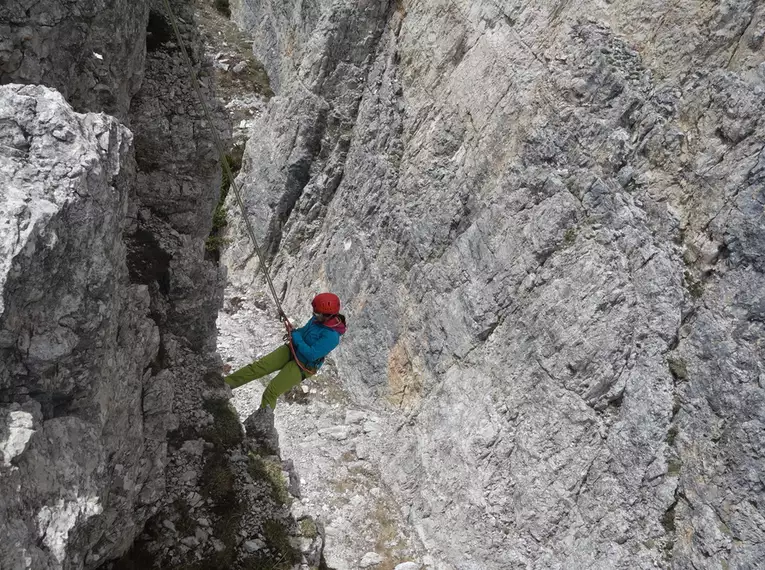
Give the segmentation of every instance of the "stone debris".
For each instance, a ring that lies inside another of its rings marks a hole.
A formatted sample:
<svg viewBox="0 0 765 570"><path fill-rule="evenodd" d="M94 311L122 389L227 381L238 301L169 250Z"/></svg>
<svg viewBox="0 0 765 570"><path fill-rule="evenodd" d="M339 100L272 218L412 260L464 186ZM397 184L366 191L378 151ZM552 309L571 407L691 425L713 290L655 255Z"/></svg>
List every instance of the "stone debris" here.
<svg viewBox="0 0 765 570"><path fill-rule="evenodd" d="M390 558L401 560L416 558L419 554L413 528L409 531L401 509L379 487L380 462L385 460L386 439L389 428L385 414L371 418L368 413L354 408L337 382L336 374L329 365L323 368L320 376L304 382L301 386L311 386L311 391L297 390L301 403L293 403L291 398L281 398L274 414L282 454L290 459L281 465L287 470L291 495L302 498L292 503L291 511L303 531L327 539L323 551L327 566L338 570L357 568L359 557L367 550L369 540L373 541L395 528L401 533L399 541L389 549ZM281 331L273 316L249 300L243 300L235 314L222 310L218 320L220 356L233 363L232 369L241 366L280 343ZM247 417L259 404L263 386L260 382L253 382L233 391L233 402L242 417ZM377 426L372 437L359 428L362 420ZM234 288L228 288L226 294L227 299L239 298ZM321 514L315 525L304 522L317 513ZM248 347L249 355L237 351L237 345ZM358 449L368 450L360 452L367 461L358 461ZM301 548L309 544L306 538Z"/></svg>
<svg viewBox="0 0 765 570"><path fill-rule="evenodd" d="M395 566L394 570L422 570L423 565L418 563L412 562L405 562Z"/></svg>
<svg viewBox="0 0 765 570"><path fill-rule="evenodd" d="M382 556L374 552L367 552L361 559L359 563L359 567L363 569L366 568L372 568L380 564L383 560Z"/></svg>

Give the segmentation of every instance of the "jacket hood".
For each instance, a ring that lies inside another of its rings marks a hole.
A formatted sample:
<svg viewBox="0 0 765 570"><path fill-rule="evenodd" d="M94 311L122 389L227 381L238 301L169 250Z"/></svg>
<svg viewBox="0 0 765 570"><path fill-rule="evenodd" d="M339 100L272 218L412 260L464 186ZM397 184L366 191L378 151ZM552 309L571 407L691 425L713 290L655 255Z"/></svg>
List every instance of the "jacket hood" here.
<svg viewBox="0 0 765 570"><path fill-rule="evenodd" d="M338 315L328 320L321 324L335 331L341 335L345 333L347 329L346 320L343 314L338 314Z"/></svg>

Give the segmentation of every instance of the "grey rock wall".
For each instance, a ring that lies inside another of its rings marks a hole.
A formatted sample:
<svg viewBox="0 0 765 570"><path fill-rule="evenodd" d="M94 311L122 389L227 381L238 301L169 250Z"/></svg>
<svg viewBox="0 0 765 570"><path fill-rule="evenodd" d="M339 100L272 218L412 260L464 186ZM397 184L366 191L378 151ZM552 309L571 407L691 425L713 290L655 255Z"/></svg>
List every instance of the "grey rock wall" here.
<svg viewBox="0 0 765 570"><path fill-rule="evenodd" d="M95 566L99 548L126 549L144 521L140 517L158 499L160 490L147 485L165 456L164 446L151 444L150 429L160 441L172 419L169 413L173 398L148 403L142 396L160 381L149 367L159 351L160 333L150 317L150 297L146 286L129 283L122 238L135 171L131 132L106 115L76 114L58 92L41 86L8 85L0 88L0 121L3 125L2 164L2 309L0 320L2 361L0 375L3 462L1 478L0 524L5 539L0 547L0 564L4 568L49 568Z"/></svg>
<svg viewBox="0 0 765 570"><path fill-rule="evenodd" d="M362 403L401 408L403 424L391 445L386 480L410 508L409 517L441 568L756 568L765 557L763 495L763 253L765 249L763 170L765 79L765 8L753 1L728 2L508 3L486 1L283 3L243 1L237 16L253 32L255 52L278 81L269 111L254 128L240 178L250 212L272 257L278 287L285 286L288 309L298 312L312 293L331 288L346 300L351 329L336 357L343 379ZM232 283L249 287L255 267L239 222L231 227L232 246L224 257Z"/></svg>
<svg viewBox="0 0 765 570"><path fill-rule="evenodd" d="M77 111L107 112L125 121L131 98L141 86L144 62L146 26L150 2L146 0L68 0L64 2L31 2L24 0L6 0L0 7L0 83L19 83L44 84L59 90Z"/></svg>
<svg viewBox="0 0 765 570"><path fill-rule="evenodd" d="M216 264L205 256L204 245L221 185L217 156L167 20L162 16L162 3L5 3L0 11L0 24L8 33L2 35L2 82L45 83L52 88L13 84L2 88L0 128L2 165L2 303L0 307L0 417L1 476L0 523L5 538L0 549L0 568L95 568L128 550L148 519L162 508L177 482L171 467L184 440L169 436L193 422L206 399L220 397L209 377L221 365L215 351L215 320L221 295ZM203 83L202 51L188 2L172 2ZM117 115L75 114L74 110L105 111Z"/></svg>

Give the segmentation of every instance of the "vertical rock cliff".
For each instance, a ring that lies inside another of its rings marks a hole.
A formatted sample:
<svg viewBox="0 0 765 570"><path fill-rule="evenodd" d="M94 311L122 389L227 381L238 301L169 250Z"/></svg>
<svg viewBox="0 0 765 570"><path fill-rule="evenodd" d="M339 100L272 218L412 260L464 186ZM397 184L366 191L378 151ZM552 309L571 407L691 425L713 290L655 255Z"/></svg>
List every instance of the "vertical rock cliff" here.
<svg viewBox="0 0 765 570"><path fill-rule="evenodd" d="M448 1L281 2L240 0L234 16L253 35L255 55L264 62L276 94L247 144L242 181L249 213L260 230L291 309L302 307L307 295L330 288L346 300L352 327L337 355L339 373L358 401L370 406L394 405L404 420L383 450L384 475L439 568L755 568L765 556L763 471L765 380L763 341L765 137L765 7L754 1L668 3L638 0L615 3ZM248 288L255 264L236 222L229 232L234 242L223 257L233 284Z"/></svg>
<svg viewBox="0 0 765 570"><path fill-rule="evenodd" d="M302 564L317 568L322 562L323 531L305 511L298 522L289 508L296 476L290 464L245 435L222 381L215 324L222 297L220 273L209 240L222 183L212 129L229 145L229 116L214 94L215 77L197 25L195 9L204 10L209 24L213 3L169 1L192 62L187 66L164 1L114 2L84 0L67 2L6 2L0 9L0 354L0 569L27 570L99 568L294 568ZM204 116L190 76L197 76L213 117ZM259 72L250 55L238 71ZM232 81L229 90L250 80L247 74Z"/></svg>

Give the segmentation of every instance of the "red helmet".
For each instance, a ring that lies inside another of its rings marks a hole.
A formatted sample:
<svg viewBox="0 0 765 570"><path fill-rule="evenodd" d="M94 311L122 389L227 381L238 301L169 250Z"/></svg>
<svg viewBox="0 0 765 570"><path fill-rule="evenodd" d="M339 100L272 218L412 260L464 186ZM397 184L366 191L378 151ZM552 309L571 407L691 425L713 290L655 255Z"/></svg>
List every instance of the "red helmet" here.
<svg viewBox="0 0 765 570"><path fill-rule="evenodd" d="M332 293L320 293L312 301L313 310L317 313L331 315L339 314L341 306L339 297Z"/></svg>

